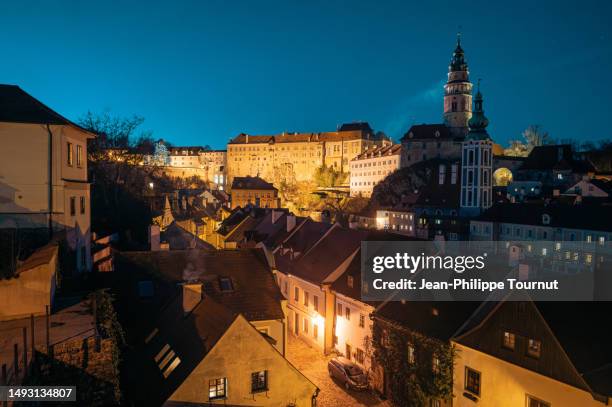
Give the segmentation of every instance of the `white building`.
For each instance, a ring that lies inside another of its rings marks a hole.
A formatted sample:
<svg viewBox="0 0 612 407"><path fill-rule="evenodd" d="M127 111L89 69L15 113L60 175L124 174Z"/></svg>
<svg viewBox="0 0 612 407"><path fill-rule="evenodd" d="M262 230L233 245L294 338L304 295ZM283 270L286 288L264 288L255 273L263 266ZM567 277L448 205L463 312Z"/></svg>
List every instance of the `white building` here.
<svg viewBox="0 0 612 407"><path fill-rule="evenodd" d="M87 141L96 136L68 120L44 105L17 86L0 84L0 229L36 229L66 233L65 238L69 248L74 251L76 260L75 269L79 271L91 270L91 253L90 188L87 171Z"/></svg>
<svg viewBox="0 0 612 407"><path fill-rule="evenodd" d="M377 229L408 236L415 236L415 213L406 209L395 209L387 209L377 210L376 220L377 224Z"/></svg>
<svg viewBox="0 0 612 407"><path fill-rule="evenodd" d="M349 171L350 177L350 196L357 196L370 197L375 186L383 180L390 174L401 167L401 145L397 144L371 148L367 150L353 159L350 163Z"/></svg>

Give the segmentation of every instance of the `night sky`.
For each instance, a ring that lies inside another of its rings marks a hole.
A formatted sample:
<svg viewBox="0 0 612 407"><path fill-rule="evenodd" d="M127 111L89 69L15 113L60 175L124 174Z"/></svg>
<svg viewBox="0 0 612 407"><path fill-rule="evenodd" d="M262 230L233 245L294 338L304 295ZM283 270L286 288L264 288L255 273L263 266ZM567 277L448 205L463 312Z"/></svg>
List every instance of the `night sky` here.
<svg viewBox="0 0 612 407"><path fill-rule="evenodd" d="M498 143L520 138L521 131L530 124L540 124L556 138L594 139L611 138L612 100L609 81L612 73L612 1L446 2L368 1L232 1L118 2L45 1L2 2L0 13L0 83L16 84L73 121L89 110L123 116L135 114L145 117L144 128L177 145L205 145L223 149L228 139L243 131L252 134L333 130L342 122L365 121L397 140L413 124L441 122L443 85L458 29L463 33L462 39L473 83L481 77L490 134Z"/></svg>

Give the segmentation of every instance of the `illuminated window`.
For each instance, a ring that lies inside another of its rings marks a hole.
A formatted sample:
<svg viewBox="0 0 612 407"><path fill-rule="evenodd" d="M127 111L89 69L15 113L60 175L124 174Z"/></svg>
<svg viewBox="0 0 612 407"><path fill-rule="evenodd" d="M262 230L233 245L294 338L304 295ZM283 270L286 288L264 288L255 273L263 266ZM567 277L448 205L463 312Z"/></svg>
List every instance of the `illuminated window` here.
<svg viewBox="0 0 612 407"><path fill-rule="evenodd" d="M353 288L353 285L354 281L353 276L349 276L351 275L347 276L347 284L349 288Z"/></svg>
<svg viewBox="0 0 612 407"><path fill-rule="evenodd" d="M318 339L318 326L315 322L313 325L313 335L314 339Z"/></svg>
<svg viewBox="0 0 612 407"><path fill-rule="evenodd" d="M225 398L227 393L227 378L220 378L216 379L209 380L209 400L213 400L218 399Z"/></svg>
<svg viewBox="0 0 612 407"><path fill-rule="evenodd" d="M503 336L503 347L509 349L514 350L515 348L515 343L516 341L515 334L511 333L507 331L504 331Z"/></svg>
<svg viewBox="0 0 612 407"><path fill-rule="evenodd" d="M539 358L541 354L541 341L534 339L529 339L528 341L527 354L532 357Z"/></svg>
<svg viewBox="0 0 612 407"><path fill-rule="evenodd" d="M480 395L481 387L481 373L466 366L465 375L465 383L464 387L466 391L478 396Z"/></svg>
<svg viewBox="0 0 612 407"><path fill-rule="evenodd" d="M409 364L414 364L416 359L415 356L415 349L413 345L412 344L408 344L407 349L407 360Z"/></svg>
<svg viewBox="0 0 612 407"><path fill-rule="evenodd" d="M254 393L266 391L268 390L268 377L267 370L262 371L258 371L251 374L251 392Z"/></svg>
<svg viewBox="0 0 612 407"><path fill-rule="evenodd" d="M433 373L439 373L440 371L440 365L441 363L439 357L438 358L435 354L432 358L432 369Z"/></svg>

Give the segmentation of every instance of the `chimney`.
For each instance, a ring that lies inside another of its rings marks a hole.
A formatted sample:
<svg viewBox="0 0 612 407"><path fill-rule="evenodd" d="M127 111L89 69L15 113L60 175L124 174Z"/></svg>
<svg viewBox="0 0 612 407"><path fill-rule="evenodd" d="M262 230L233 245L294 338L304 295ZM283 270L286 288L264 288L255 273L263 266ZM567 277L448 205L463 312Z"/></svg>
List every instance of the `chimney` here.
<svg viewBox="0 0 612 407"><path fill-rule="evenodd" d="M245 142L248 143L249 141L249 135L247 134L245 134Z"/></svg>
<svg viewBox="0 0 612 407"><path fill-rule="evenodd" d="M202 283L198 282L186 282L181 286L183 286L182 293L182 301L184 314L188 314L199 304L203 297L202 290Z"/></svg>
<svg viewBox="0 0 612 407"><path fill-rule="evenodd" d="M283 214L285 212L276 210L273 209L272 212L271 217L272 215L272 224L275 224L278 220Z"/></svg>
<svg viewBox="0 0 612 407"><path fill-rule="evenodd" d="M287 232L290 232L296 225L296 216L293 214L289 214L288 213L286 222Z"/></svg>
<svg viewBox="0 0 612 407"><path fill-rule="evenodd" d="M159 251L160 249L160 227L157 225L150 225L149 228L149 236L150 250L153 251Z"/></svg>

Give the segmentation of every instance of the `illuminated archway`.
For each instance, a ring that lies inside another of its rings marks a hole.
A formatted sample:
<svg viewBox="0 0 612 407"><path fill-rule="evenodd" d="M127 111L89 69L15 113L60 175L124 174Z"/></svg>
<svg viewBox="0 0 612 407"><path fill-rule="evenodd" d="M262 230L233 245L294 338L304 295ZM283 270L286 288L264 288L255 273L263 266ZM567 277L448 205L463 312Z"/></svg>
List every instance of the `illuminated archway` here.
<svg viewBox="0 0 612 407"><path fill-rule="evenodd" d="M507 186L513 179L513 175L511 171L507 168L503 167L494 171L493 176L494 186Z"/></svg>

